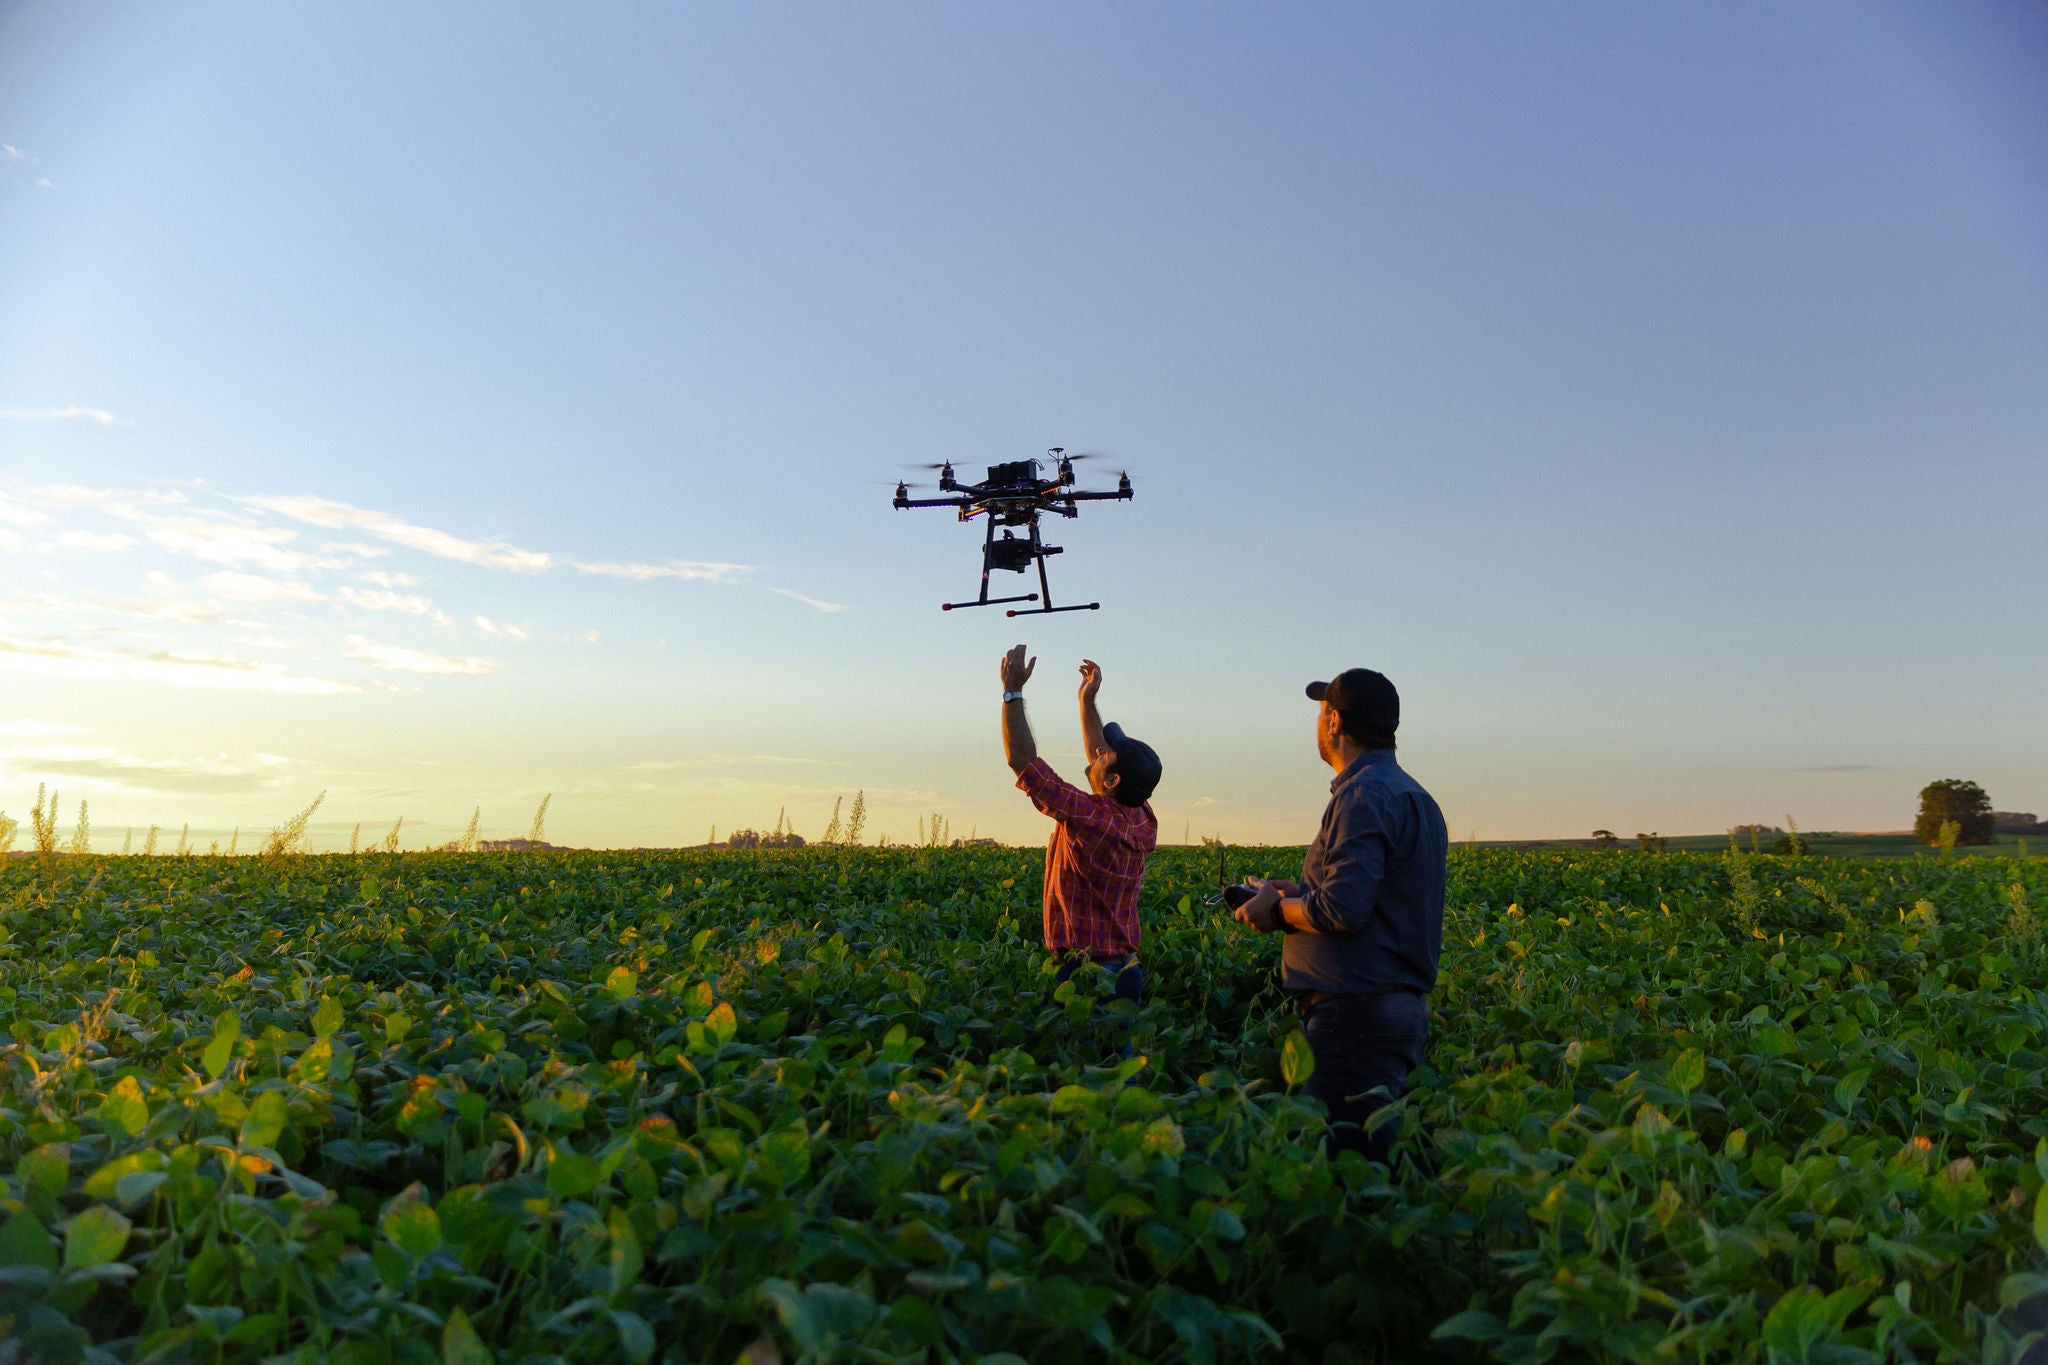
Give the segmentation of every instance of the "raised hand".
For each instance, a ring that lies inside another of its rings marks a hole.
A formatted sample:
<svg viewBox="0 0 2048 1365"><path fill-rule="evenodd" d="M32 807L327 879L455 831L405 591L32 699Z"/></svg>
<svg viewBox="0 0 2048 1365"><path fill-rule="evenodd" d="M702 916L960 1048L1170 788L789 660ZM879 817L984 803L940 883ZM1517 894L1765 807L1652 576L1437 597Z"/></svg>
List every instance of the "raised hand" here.
<svg viewBox="0 0 2048 1365"><path fill-rule="evenodd" d="M1094 701L1099 691L1102 680L1102 669L1092 660L1084 659L1081 663L1079 670L1082 679L1078 694L1083 703Z"/></svg>
<svg viewBox="0 0 2048 1365"><path fill-rule="evenodd" d="M1035 668L1035 656L1026 660L1026 646L1020 643L1006 653L999 668L1004 691L1021 691Z"/></svg>

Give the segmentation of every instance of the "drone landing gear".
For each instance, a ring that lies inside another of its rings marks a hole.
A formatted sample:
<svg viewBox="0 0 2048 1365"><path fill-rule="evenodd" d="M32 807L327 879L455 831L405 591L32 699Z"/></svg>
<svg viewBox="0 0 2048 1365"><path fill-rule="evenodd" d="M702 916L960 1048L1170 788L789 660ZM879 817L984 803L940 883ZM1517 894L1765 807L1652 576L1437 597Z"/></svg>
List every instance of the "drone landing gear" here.
<svg viewBox="0 0 2048 1365"><path fill-rule="evenodd" d="M990 517L987 523L979 598L973 601L941 604L942 611L1022 601L1045 602L1042 607L1008 610L1006 617L1083 610L1099 610L1099 603L1053 606L1044 562L1046 557L1063 552L1062 547L1043 546L1035 520L1029 524L1029 540L1017 540L1006 530L1002 541L995 540L996 518ZM1021 572L1035 561L1040 582L1040 592L993 598L989 596L989 574L997 568Z"/></svg>

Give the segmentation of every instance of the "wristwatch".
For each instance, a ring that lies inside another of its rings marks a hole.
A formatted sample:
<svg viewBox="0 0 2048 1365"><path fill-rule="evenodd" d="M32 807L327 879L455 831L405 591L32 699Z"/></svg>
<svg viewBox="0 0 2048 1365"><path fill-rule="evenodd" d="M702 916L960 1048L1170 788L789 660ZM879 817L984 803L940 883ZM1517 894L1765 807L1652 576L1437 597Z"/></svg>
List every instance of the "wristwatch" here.
<svg viewBox="0 0 2048 1365"><path fill-rule="evenodd" d="M1020 702L1024 700L1024 693L1020 690L1014 691L1005 691L1002 695L1002 701L1006 704L1012 702Z"/></svg>

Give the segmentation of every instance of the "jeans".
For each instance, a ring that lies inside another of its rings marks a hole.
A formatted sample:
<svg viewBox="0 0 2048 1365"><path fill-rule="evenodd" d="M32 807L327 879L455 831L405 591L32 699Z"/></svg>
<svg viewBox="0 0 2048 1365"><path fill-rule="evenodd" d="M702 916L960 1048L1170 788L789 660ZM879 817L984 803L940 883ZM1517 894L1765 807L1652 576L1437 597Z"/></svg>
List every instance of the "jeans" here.
<svg viewBox="0 0 2048 1365"><path fill-rule="evenodd" d="M1329 996L1316 1003L1297 1005L1316 1065L1303 1089L1326 1106L1331 1126L1325 1150L1332 1157L1342 1150L1356 1150L1375 1162L1387 1163L1399 1124L1391 1121L1368 1136L1364 1123L1379 1107L1402 1096L1408 1075L1421 1064L1428 1033L1427 998L1413 994Z"/></svg>
<svg viewBox="0 0 2048 1365"><path fill-rule="evenodd" d="M1056 977L1056 984L1065 982L1091 960L1113 976L1111 999L1128 1001L1134 1008L1141 1004L1144 980L1142 966L1135 955L1121 955L1092 959L1083 953L1071 952L1063 955ZM1112 1050L1120 1057L1130 1057L1132 1048L1128 1040L1129 1021L1119 1018L1113 1025Z"/></svg>

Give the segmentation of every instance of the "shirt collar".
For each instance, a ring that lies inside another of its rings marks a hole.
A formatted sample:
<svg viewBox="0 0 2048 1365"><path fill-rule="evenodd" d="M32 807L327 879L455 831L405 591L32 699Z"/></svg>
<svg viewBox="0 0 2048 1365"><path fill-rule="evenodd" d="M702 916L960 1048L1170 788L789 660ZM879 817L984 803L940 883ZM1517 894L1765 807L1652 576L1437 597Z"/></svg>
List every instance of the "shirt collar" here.
<svg viewBox="0 0 2048 1365"><path fill-rule="evenodd" d="M1372 767L1382 764L1394 765L1396 750L1389 748L1369 750L1361 754L1336 775L1331 781L1330 788L1333 794Z"/></svg>

